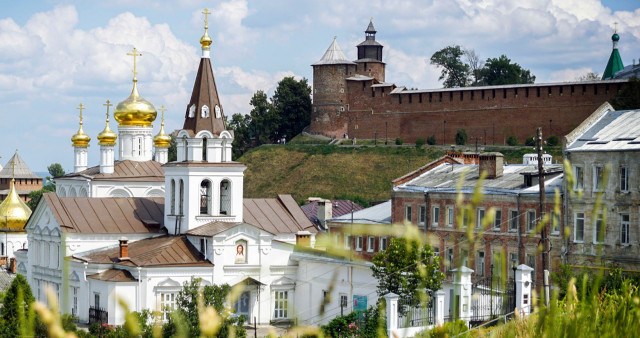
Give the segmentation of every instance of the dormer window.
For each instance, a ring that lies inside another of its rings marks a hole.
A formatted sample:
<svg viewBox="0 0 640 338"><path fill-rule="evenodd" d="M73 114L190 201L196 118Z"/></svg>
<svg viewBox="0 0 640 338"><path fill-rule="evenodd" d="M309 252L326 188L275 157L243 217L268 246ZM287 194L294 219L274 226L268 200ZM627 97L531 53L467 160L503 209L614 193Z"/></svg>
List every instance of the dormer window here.
<svg viewBox="0 0 640 338"><path fill-rule="evenodd" d="M207 105L203 105L201 109L201 117L204 118L208 118L210 115L210 111L208 106Z"/></svg>
<svg viewBox="0 0 640 338"><path fill-rule="evenodd" d="M221 110L219 106L219 105L216 104L215 109L214 107L215 117L217 118L221 118Z"/></svg>
<svg viewBox="0 0 640 338"><path fill-rule="evenodd" d="M191 118L195 117L195 108L196 110L195 104L192 104L189 108L189 113L188 117Z"/></svg>

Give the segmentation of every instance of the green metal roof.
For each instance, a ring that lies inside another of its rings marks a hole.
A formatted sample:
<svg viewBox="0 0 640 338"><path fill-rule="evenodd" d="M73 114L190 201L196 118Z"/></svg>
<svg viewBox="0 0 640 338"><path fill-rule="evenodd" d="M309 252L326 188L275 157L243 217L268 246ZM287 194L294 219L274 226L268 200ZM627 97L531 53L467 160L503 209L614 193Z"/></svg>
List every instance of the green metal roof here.
<svg viewBox="0 0 640 338"><path fill-rule="evenodd" d="M609 79L613 78L616 72L621 71L624 67L620 55L617 48L613 49L606 67L601 80Z"/></svg>

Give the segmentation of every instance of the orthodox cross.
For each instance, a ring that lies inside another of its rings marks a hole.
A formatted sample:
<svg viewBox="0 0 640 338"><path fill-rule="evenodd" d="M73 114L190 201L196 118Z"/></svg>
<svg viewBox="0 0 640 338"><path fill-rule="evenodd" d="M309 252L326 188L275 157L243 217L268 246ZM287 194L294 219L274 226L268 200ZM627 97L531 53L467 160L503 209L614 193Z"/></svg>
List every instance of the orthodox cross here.
<svg viewBox="0 0 640 338"><path fill-rule="evenodd" d="M110 104L110 100L107 100L105 104L102 105L107 107L107 111L106 115L107 119L107 123L109 120L109 107L113 106L114 105Z"/></svg>
<svg viewBox="0 0 640 338"><path fill-rule="evenodd" d="M134 82L137 81L136 74L137 76L136 65L136 57L143 55L140 53L138 53L137 49L134 47L132 51L132 53L127 53L127 55L132 56L133 56L133 66Z"/></svg>
<svg viewBox="0 0 640 338"><path fill-rule="evenodd" d="M614 22L614 33L617 33L617 28L618 22Z"/></svg>
<svg viewBox="0 0 640 338"><path fill-rule="evenodd" d="M15 180L15 155L14 157L11 164L12 166L12 180ZM16 155L18 151L18 150L17 148L16 151Z"/></svg>
<svg viewBox="0 0 640 338"><path fill-rule="evenodd" d="M203 12L201 13L205 15L205 20L204 18L205 23L205 27L209 26L208 25L208 15L212 14L206 7Z"/></svg>
<svg viewBox="0 0 640 338"><path fill-rule="evenodd" d="M86 108L81 102L80 105L75 109L79 109L80 111L80 125L84 124L83 123L83 118L82 113L83 109L87 109Z"/></svg>
<svg viewBox="0 0 640 338"><path fill-rule="evenodd" d="M158 110L162 111L161 112L161 120L163 124L164 122L164 112L168 109L166 109L163 104Z"/></svg>

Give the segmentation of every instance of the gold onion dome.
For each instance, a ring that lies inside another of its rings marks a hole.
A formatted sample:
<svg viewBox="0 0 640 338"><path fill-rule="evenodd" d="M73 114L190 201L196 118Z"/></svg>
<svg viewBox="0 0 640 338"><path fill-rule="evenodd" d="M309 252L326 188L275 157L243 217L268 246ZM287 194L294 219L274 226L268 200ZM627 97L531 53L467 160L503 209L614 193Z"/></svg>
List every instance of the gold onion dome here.
<svg viewBox="0 0 640 338"><path fill-rule="evenodd" d="M29 218L32 212L28 206L20 199L15 189L15 179L12 179L10 191L7 197L0 205L0 223L2 228L7 228L15 230L22 230Z"/></svg>
<svg viewBox="0 0 640 338"><path fill-rule="evenodd" d="M205 14L205 30L203 35L200 40L201 46L202 44L202 49L206 50L210 49L210 45L212 44L212 39L209 37L208 32L208 18L207 16L212 13L208 10L208 9L204 8L206 9L201 13Z"/></svg>
<svg viewBox="0 0 640 338"><path fill-rule="evenodd" d="M86 108L81 104L80 105L77 109L80 109L80 117L79 128L76 134L74 134L71 138L72 143L73 147L88 147L91 139L84 131L83 128L83 123L82 110Z"/></svg>
<svg viewBox="0 0 640 338"><path fill-rule="evenodd" d="M155 136L153 140L155 147L160 148L168 148L170 147L171 137L165 133L164 126L164 112L165 110L164 105L160 108L162 112L162 118L161 127L159 133Z"/></svg>
<svg viewBox="0 0 640 338"><path fill-rule="evenodd" d="M156 119L157 115L155 107L141 96L138 91L137 86L136 56L140 56L135 47L132 53L126 54L134 57L133 68L134 77L133 78L133 88L131 93L128 98L123 101L118 103L114 111L114 117L120 126L150 126L152 122Z"/></svg>
<svg viewBox="0 0 640 338"><path fill-rule="evenodd" d="M117 134L110 129L109 123L109 119L107 117L106 124L106 125L103 131L99 133L97 137L99 141L99 145L103 145L114 146L116 145Z"/></svg>

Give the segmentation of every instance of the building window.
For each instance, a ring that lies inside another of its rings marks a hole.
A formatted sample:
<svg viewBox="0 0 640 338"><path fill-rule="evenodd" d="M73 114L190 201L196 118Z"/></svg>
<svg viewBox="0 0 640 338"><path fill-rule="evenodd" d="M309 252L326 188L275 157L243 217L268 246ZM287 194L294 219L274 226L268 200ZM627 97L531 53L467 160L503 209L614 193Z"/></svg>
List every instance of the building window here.
<svg viewBox="0 0 640 338"><path fill-rule="evenodd" d="M207 144L208 142L206 136L204 139L203 137L202 150L202 159L203 161L207 161L207 148L208 148Z"/></svg>
<svg viewBox="0 0 640 338"><path fill-rule="evenodd" d="M100 294L98 293L94 293L94 308L100 308Z"/></svg>
<svg viewBox="0 0 640 338"><path fill-rule="evenodd" d="M437 227L439 224L439 219L440 215L439 210L440 212L440 207L438 206L434 206L432 210L432 225Z"/></svg>
<svg viewBox="0 0 640 338"><path fill-rule="evenodd" d="M536 271L535 273L536 267L536 255L534 254L526 254L526 265L527 265L533 269L533 271L531 271L531 279L534 283L536 280Z"/></svg>
<svg viewBox="0 0 640 338"><path fill-rule="evenodd" d="M574 190L579 191L583 190L584 186L584 171L582 167L574 167L574 180L575 178Z"/></svg>
<svg viewBox="0 0 640 338"><path fill-rule="evenodd" d="M574 236L574 241L582 243L584 239L584 213L575 213L574 220L575 227Z"/></svg>
<svg viewBox="0 0 640 338"><path fill-rule="evenodd" d="M180 180L179 193L179 214L180 216L184 215L183 210L184 212L184 183L182 179Z"/></svg>
<svg viewBox="0 0 640 338"><path fill-rule="evenodd" d="M276 291L275 294L274 317L274 319L281 319L288 318L288 291Z"/></svg>
<svg viewBox="0 0 640 338"><path fill-rule="evenodd" d="M630 218L629 214L621 214L621 236L620 243L623 245L629 245L630 241L629 242L630 232L629 234L630 226Z"/></svg>
<svg viewBox="0 0 640 338"><path fill-rule="evenodd" d="M605 226L603 222L603 216L602 214L598 214L596 219L594 233L594 244L600 244L605 242L605 230L606 232Z"/></svg>
<svg viewBox="0 0 640 338"><path fill-rule="evenodd" d="M494 230L496 231L500 231L501 229L501 221L502 219L501 210L496 210L495 213L494 226Z"/></svg>
<svg viewBox="0 0 640 338"><path fill-rule="evenodd" d="M200 190L200 214L203 215L207 215L211 214L210 205L211 207L211 185L210 181L206 180L201 181Z"/></svg>
<svg viewBox="0 0 640 338"><path fill-rule="evenodd" d="M412 221L411 217L412 215L412 206L410 205L406 205L405 208L405 213L404 217L405 221L409 222L410 224Z"/></svg>
<svg viewBox="0 0 640 338"><path fill-rule="evenodd" d="M629 171L627 167L621 167L620 170L620 191L625 192L629 191L629 178L628 171Z"/></svg>
<svg viewBox="0 0 640 338"><path fill-rule="evenodd" d="M517 253L509 253L509 260L508 265L509 269L508 274L509 277L514 278L514 267L515 269L518 265L519 264L518 257Z"/></svg>
<svg viewBox="0 0 640 338"><path fill-rule="evenodd" d="M462 227L466 228L468 224L469 220L469 208L466 206L462 208L462 214L463 222Z"/></svg>
<svg viewBox="0 0 640 338"><path fill-rule="evenodd" d="M206 256L206 239L204 238L200 238L200 252L204 255Z"/></svg>
<svg viewBox="0 0 640 338"><path fill-rule="evenodd" d="M485 216L485 209L483 208L478 208L477 210L476 227L478 228L482 228L482 224L484 220Z"/></svg>
<svg viewBox="0 0 640 338"><path fill-rule="evenodd" d="M176 293L160 293L160 308L162 313L162 317L163 321L168 321L169 319L170 314L174 311L176 307L176 303L175 299Z"/></svg>
<svg viewBox="0 0 640 338"><path fill-rule="evenodd" d="M449 227L453 227L454 223L454 208L450 206L448 206L446 210L447 216L446 214L447 220L447 226Z"/></svg>
<svg viewBox="0 0 640 338"><path fill-rule="evenodd" d="M341 294L340 297L340 307L343 308L347 308L348 306L348 299L347 295L343 294Z"/></svg>
<svg viewBox="0 0 640 338"><path fill-rule="evenodd" d="M352 237L353 236L347 235L344 236L344 241L345 249L351 249L351 245Z"/></svg>
<svg viewBox="0 0 640 338"><path fill-rule="evenodd" d="M454 268L454 249L452 248L448 248L447 251L447 255L446 260L448 264L447 268L447 272L448 271Z"/></svg>
<svg viewBox="0 0 640 338"><path fill-rule="evenodd" d="M531 210L527 211L527 231L532 231L535 229L536 225L536 211L534 210Z"/></svg>
<svg viewBox="0 0 640 338"><path fill-rule="evenodd" d="M171 191L170 189L171 198L170 196L171 206L170 204L171 215L174 215L175 213L175 181L173 178L171 181Z"/></svg>
<svg viewBox="0 0 640 338"><path fill-rule="evenodd" d="M593 190L594 191L601 191L604 189L603 182L604 171L604 167L600 166L595 166L594 169Z"/></svg>
<svg viewBox="0 0 640 338"><path fill-rule="evenodd" d="M361 236L357 236L356 239L356 251L362 251L363 243L363 237Z"/></svg>
<svg viewBox="0 0 640 338"><path fill-rule="evenodd" d="M551 233L556 235L560 233L560 214L559 214L554 211L550 214L552 215L551 222Z"/></svg>
<svg viewBox="0 0 640 338"><path fill-rule="evenodd" d="M509 231L518 231L518 218L520 218L520 217L517 210L509 210Z"/></svg>
<svg viewBox="0 0 640 338"><path fill-rule="evenodd" d="M426 205L420 205L419 208L419 225L425 225L426 221Z"/></svg>
<svg viewBox="0 0 640 338"><path fill-rule="evenodd" d="M484 251L478 251L476 263L476 274L480 276L484 276L485 266L485 255Z"/></svg>
<svg viewBox="0 0 640 338"><path fill-rule="evenodd" d="M387 237L380 237L379 242L379 251L381 251L386 250L387 246Z"/></svg>
<svg viewBox="0 0 640 338"><path fill-rule="evenodd" d="M373 252L375 248L375 237L371 236L368 237L367 251L369 252Z"/></svg>
<svg viewBox="0 0 640 338"><path fill-rule="evenodd" d="M78 287L71 287L73 296L71 312L72 312L72 316L77 318L78 316Z"/></svg>
<svg viewBox="0 0 640 338"><path fill-rule="evenodd" d="M231 213L231 195L230 182L227 180L223 180L220 184L220 215L230 215Z"/></svg>

